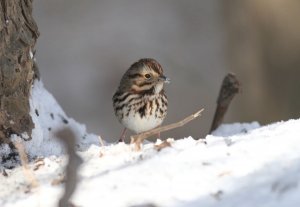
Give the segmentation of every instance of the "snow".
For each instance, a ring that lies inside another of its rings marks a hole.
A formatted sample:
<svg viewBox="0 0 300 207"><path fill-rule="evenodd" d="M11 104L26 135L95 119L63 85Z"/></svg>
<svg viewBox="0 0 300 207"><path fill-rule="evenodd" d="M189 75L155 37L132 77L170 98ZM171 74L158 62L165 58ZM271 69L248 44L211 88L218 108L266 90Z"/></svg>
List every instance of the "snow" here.
<svg viewBox="0 0 300 207"><path fill-rule="evenodd" d="M253 122L251 123L242 123L224 124L219 127L219 128L212 132L212 135L216 136L227 137L240 134L246 133L249 131L260 127L260 124L257 122Z"/></svg>
<svg viewBox="0 0 300 207"><path fill-rule="evenodd" d="M78 154L83 159L83 163L78 171L79 179L77 188L71 199L72 203L77 206L103 206L116 207L146 205L173 207L196 207L201 206L210 207L217 206L225 207L242 206L251 207L256 206L289 207L300 206L300 119L277 122L271 125L261 126L256 122L250 123L238 123L222 125L214 132L203 140L195 140L191 137L184 138L179 140L167 139L171 146L158 150L155 146L162 142L143 144L142 151L136 151L133 145L129 145L122 143L99 146L96 135L87 134L84 126L67 117L51 95L44 89L42 84L38 81L34 86L32 94L32 114L37 125L33 135L33 141L25 142L27 153L32 157L40 156L43 164L33 172L39 183L39 187L28 190L28 183L20 165L12 169L5 169L7 177L0 175L0 206L6 207L13 206L46 206L56 206L63 191L64 184L51 185L52 181L61 178L67 161L67 157L59 143L53 138L48 128L58 129L65 125L61 117L67 118L69 126L78 134ZM32 161L29 166L33 170L37 165L37 161ZM7 152L8 148L4 146L1 150L2 153ZM35 108L40 112L38 117L34 112ZM51 119L50 113L55 114L55 119ZM83 134L86 138L82 139Z"/></svg>
<svg viewBox="0 0 300 207"><path fill-rule="evenodd" d="M32 140L24 142L25 147L29 157L45 156L56 155L61 155L65 153L65 150L63 146L60 141L56 139L55 135L57 131L66 127L67 127L73 130L77 136L77 150L84 150L92 144L96 144L99 143L97 135L89 134L86 131L86 127L83 125L78 123L74 120L66 115L62 109L58 104L55 99L44 87L42 81L35 81L31 92L30 107L30 114L33 120L35 127L32 132ZM2 145L0 148L0 163L3 157L9 154L9 149L7 145ZM30 137L26 134L22 134L20 138L17 135L13 135L12 139L15 141L25 139L26 141ZM11 165L10 163L6 163L6 165Z"/></svg>

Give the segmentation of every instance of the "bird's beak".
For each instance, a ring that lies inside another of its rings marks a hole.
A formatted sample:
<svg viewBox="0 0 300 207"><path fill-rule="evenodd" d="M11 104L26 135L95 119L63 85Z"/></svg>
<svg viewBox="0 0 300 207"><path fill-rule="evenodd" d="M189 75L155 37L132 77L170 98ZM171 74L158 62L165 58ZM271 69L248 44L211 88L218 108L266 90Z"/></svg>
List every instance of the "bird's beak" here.
<svg viewBox="0 0 300 207"><path fill-rule="evenodd" d="M170 79L163 75L162 74L159 78L159 80L163 81L165 83L170 83Z"/></svg>

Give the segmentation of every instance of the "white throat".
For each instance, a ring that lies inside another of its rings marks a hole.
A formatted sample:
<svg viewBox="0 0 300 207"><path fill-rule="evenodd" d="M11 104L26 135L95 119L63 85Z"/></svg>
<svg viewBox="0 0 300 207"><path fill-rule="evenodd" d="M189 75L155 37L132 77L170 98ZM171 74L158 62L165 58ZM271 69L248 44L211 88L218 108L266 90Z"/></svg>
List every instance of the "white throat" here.
<svg viewBox="0 0 300 207"><path fill-rule="evenodd" d="M161 82L162 83L158 83L155 87L155 94L159 94L163 88L163 83Z"/></svg>

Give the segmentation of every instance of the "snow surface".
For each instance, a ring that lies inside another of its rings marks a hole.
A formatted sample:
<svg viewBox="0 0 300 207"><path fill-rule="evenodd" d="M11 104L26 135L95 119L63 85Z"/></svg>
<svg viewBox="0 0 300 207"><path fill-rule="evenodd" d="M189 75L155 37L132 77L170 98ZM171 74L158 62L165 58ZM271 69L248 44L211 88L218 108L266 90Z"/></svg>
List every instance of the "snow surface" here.
<svg viewBox="0 0 300 207"><path fill-rule="evenodd" d="M107 145L102 147L97 144L95 135L86 135L86 139L80 139L86 133L84 126L77 124L73 119L68 119L73 128L78 130L79 154L84 161L79 171L79 181L76 191L71 200L74 205L85 207L95 206L118 207L141 206L147 204L155 206L182 207L216 206L227 207L241 206L258 207L293 207L300 206L300 120L291 120L260 127L257 122L246 124L231 124L223 125L211 135L206 136L205 140L195 140L191 137L181 139L176 141L168 139L171 145L158 151L153 143L144 144L141 151L135 151L133 146L122 143ZM49 125L57 129L62 125L60 117L65 115L50 94L38 83L33 91L32 106L40 111L40 115L35 117L40 124L34 133L31 144L26 144L26 148L29 155L42 157L43 164L33 172L39 183L39 187L28 190L28 185L21 166L13 169L6 169L7 177L0 175L0 206L7 207L41 206L45 207L56 206L63 191L63 184L52 185L52 181L62 177L67 158L59 144L46 133ZM51 110L59 121L54 123L49 114ZM35 169L39 161L30 163L30 168ZM1 148L3 152L8 149ZM158 140L157 145L162 141Z"/></svg>

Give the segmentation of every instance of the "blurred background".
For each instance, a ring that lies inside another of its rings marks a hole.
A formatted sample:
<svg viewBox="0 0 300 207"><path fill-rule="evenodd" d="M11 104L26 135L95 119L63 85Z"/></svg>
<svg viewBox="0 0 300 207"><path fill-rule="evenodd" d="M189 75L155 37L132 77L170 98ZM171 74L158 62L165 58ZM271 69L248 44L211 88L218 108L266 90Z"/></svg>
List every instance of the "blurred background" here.
<svg viewBox="0 0 300 207"><path fill-rule="evenodd" d="M100 134L105 140L114 141L118 139L123 128L114 116L111 99L123 74L132 63L143 57L151 57L159 61L163 67L166 75L172 80L166 87L169 103L168 115L165 124L177 121L203 107L205 111L202 117L181 128L162 134L162 137L182 138L190 135L196 138L204 137L208 133L215 109L219 89L224 76L229 72L235 72L242 84L242 93L235 97L225 118L225 122L243 122L258 121L262 124L299 117L300 99L299 95L300 83L300 1L292 0L204 0L200 1L190 0L108 0L104 1L94 0L35 0L33 13L41 34L38 40L36 56L44 86L52 93L68 115L87 126L89 132Z"/></svg>

